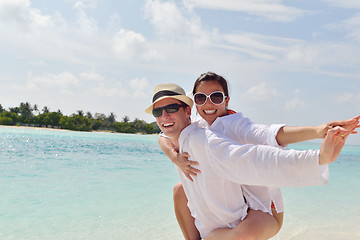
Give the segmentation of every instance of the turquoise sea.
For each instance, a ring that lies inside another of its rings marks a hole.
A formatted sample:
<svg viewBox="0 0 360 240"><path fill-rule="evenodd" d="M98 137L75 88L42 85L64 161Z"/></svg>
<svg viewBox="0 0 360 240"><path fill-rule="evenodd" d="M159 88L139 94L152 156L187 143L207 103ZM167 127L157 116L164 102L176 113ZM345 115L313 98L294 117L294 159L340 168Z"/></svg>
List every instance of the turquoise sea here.
<svg viewBox="0 0 360 240"><path fill-rule="evenodd" d="M0 240L75 240L79 239L94 240L121 240L144 239L148 240L183 239L173 212L172 199L172 189L178 178L173 165L161 151L157 144L157 135L129 135L125 134L60 131L44 129L0 127ZM283 189L285 204L285 218L282 230L274 239L360 239L360 146L345 146L340 158L330 167L330 180L328 186L300 188ZM297 149L319 149L319 143L305 143L290 146Z"/></svg>

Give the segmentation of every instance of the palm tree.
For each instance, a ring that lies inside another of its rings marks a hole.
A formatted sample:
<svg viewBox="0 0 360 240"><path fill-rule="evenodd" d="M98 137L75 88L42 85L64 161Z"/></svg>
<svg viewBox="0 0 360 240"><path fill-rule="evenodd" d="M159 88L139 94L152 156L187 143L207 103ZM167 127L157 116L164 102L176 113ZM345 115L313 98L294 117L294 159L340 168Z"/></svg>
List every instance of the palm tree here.
<svg viewBox="0 0 360 240"><path fill-rule="evenodd" d="M82 117L83 115L84 117L84 111L81 110L77 110L78 115L77 113L77 115Z"/></svg>
<svg viewBox="0 0 360 240"><path fill-rule="evenodd" d="M110 124L114 123L116 121L115 117L116 118L115 114L112 112L111 112L108 117L109 118L107 118Z"/></svg>
<svg viewBox="0 0 360 240"><path fill-rule="evenodd" d="M19 109L20 113L25 119L29 119L33 116L32 111L31 104L28 102L24 103L20 103L20 105Z"/></svg>
<svg viewBox="0 0 360 240"><path fill-rule="evenodd" d="M20 111L19 107L15 107L13 108L9 108L10 112L12 112L18 114L20 113Z"/></svg>
<svg viewBox="0 0 360 240"><path fill-rule="evenodd" d="M91 113L91 112L88 111L86 114L86 116L89 120L90 119L93 117Z"/></svg>
<svg viewBox="0 0 360 240"><path fill-rule="evenodd" d="M106 115L102 113L95 113L95 119L98 120L106 120Z"/></svg>
<svg viewBox="0 0 360 240"><path fill-rule="evenodd" d="M128 116L124 116L122 120L125 124L126 123L130 121L130 118Z"/></svg>
<svg viewBox="0 0 360 240"><path fill-rule="evenodd" d="M47 114L48 112L49 114L50 110L47 106L44 106L42 110L42 112Z"/></svg>
<svg viewBox="0 0 360 240"><path fill-rule="evenodd" d="M38 104L34 104L33 109L33 111L37 112L39 116L40 112L40 111L37 105Z"/></svg>

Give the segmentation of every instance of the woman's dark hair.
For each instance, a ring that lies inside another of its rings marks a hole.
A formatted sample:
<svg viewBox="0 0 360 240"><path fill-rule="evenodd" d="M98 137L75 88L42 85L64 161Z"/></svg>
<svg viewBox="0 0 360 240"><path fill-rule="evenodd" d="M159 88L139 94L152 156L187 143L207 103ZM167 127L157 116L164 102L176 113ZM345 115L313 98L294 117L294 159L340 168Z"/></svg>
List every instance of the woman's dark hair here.
<svg viewBox="0 0 360 240"><path fill-rule="evenodd" d="M215 73L211 72L208 72L201 74L199 78L195 81L192 93L193 93L193 96L196 92L196 89L198 85L202 82L206 82L211 81L218 82L222 87L224 91L224 94L225 96L229 96L228 84L226 80L221 76Z"/></svg>

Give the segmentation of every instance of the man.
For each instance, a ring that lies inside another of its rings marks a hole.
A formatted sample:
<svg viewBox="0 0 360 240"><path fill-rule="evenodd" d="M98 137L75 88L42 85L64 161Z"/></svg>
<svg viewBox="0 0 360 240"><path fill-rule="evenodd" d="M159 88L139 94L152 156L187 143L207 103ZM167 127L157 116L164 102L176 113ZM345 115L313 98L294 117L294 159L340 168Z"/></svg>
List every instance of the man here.
<svg viewBox="0 0 360 240"><path fill-rule="evenodd" d="M339 154L348 135L352 132L338 127L331 129L324 140L320 151L306 151L284 150L268 146L258 145L243 145L232 141L220 134L207 129L202 129L191 123L190 119L192 103L191 98L187 97L183 89L175 84L160 84L155 87L153 102L145 111L154 115L160 128L172 141L176 148L189 154L193 160L199 162L199 169L201 173L193 182L186 178L182 172L178 170L179 175L189 202L189 208L195 219L195 224L203 238L215 229L222 228L233 228L246 216L248 208L240 186L244 184L251 185L283 187L305 186L326 184L328 177L328 168L327 164L333 162Z"/></svg>

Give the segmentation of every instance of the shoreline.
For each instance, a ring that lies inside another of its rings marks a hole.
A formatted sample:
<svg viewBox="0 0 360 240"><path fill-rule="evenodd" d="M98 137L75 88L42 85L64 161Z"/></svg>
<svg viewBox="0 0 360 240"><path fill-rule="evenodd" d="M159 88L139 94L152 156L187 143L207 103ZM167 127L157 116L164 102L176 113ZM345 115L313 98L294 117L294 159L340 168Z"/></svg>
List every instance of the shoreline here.
<svg viewBox="0 0 360 240"><path fill-rule="evenodd" d="M1 127L6 128L12 128L25 129L44 130L59 131L78 132L98 133L106 133L123 134L142 135L156 135L158 134L154 134L136 133L123 133L110 130L104 130L86 131L79 131L66 129L58 128L41 127L25 126L20 126L12 125L14 126L8 125L0 125L0 129Z"/></svg>
<svg viewBox="0 0 360 240"><path fill-rule="evenodd" d="M72 130L56 128L40 127L24 126L20 126L12 125L14 126L8 125L0 125L0 127L7 128L12 128L27 129L42 130L46 129L46 130L63 131L72 131Z"/></svg>

